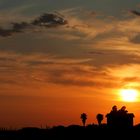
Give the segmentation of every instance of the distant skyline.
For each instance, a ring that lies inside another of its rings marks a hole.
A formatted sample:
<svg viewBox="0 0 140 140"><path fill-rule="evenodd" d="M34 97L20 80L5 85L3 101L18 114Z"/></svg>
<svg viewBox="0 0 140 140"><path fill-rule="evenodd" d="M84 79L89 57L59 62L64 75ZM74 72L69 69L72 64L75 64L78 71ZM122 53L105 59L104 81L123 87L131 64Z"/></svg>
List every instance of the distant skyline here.
<svg viewBox="0 0 140 140"><path fill-rule="evenodd" d="M140 0L134 0L70 0L26 0L22 1L16 0L1 0L0 3L0 115L0 127L4 127L41 126L45 126L77 124L81 124L80 114L86 112L88 116L87 123L97 123L96 116L99 113L106 115L111 109L113 105L117 105L120 109L124 104L128 111L135 114L134 123L140 123L140 36ZM130 95L134 90L138 92L136 99L127 101L122 96L121 90L132 89ZM105 116L103 122L107 122Z"/></svg>

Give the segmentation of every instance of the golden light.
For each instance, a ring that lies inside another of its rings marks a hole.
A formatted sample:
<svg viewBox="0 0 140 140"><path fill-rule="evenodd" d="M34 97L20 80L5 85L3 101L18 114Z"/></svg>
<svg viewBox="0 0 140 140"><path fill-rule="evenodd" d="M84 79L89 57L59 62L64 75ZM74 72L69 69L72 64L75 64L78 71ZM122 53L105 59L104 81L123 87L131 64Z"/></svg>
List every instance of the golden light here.
<svg viewBox="0 0 140 140"><path fill-rule="evenodd" d="M138 93L138 91L134 89L123 89L121 90L120 91L121 99L126 102L133 102L137 101Z"/></svg>

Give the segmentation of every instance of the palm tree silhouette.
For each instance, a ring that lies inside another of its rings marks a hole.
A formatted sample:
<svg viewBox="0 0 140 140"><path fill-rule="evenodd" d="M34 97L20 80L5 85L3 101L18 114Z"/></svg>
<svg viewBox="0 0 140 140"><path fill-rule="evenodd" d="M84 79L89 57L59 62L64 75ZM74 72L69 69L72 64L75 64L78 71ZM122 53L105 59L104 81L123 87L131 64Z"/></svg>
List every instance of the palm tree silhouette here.
<svg viewBox="0 0 140 140"><path fill-rule="evenodd" d="M100 126L103 119L103 114L99 114L101 113L97 114L96 118L98 122L98 123Z"/></svg>
<svg viewBox="0 0 140 140"><path fill-rule="evenodd" d="M85 126L87 118L87 114L86 113L82 113L80 117L82 120L83 126Z"/></svg>

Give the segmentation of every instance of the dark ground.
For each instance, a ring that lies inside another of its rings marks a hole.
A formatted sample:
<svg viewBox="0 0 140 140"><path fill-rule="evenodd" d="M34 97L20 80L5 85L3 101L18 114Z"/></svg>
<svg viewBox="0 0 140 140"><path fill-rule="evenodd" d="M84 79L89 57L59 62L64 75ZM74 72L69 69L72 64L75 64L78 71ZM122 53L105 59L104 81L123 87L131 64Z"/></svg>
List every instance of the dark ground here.
<svg viewBox="0 0 140 140"><path fill-rule="evenodd" d="M89 125L85 127L77 125L71 125L66 127L62 126L57 126L50 128L46 129L42 129L38 128L28 127L17 130L1 130L0 133L0 140L41 140L48 140L57 139L61 140L62 139L67 140L71 139L69 140L79 139L77 140L84 139L86 140L91 139L95 140L102 139L106 139L104 140L110 139L114 140L115 139L123 140L122 139L126 140L129 139L135 140L133 139L139 139L140 137L140 125L135 126L130 128L110 128L106 125L103 125L99 127L98 125Z"/></svg>

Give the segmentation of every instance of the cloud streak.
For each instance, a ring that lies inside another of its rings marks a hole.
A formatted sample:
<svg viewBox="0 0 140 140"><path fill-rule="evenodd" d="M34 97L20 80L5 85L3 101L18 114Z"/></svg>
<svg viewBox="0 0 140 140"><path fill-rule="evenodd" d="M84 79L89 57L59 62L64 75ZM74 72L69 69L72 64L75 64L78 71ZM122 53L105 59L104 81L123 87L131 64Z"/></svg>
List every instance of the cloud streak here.
<svg viewBox="0 0 140 140"><path fill-rule="evenodd" d="M135 15L138 16L140 16L140 12L139 12L135 10L131 10L130 12Z"/></svg>
<svg viewBox="0 0 140 140"><path fill-rule="evenodd" d="M137 34L134 32L138 31L139 25L139 17L132 18L124 20L113 20L113 21L109 19L105 20L95 18L91 19L90 15L87 19L78 18L77 16L67 16L68 22L63 16L58 13L45 13L33 19L29 22L15 22L11 24L11 29L0 28L0 35L4 37L10 36L15 33L19 33L24 32L27 30L40 29L43 27L43 29L48 28L54 28L62 26L67 25L66 28L60 28L60 30L48 30L47 34L45 34L45 39L43 38L38 44L33 39L33 45L29 44L28 48L24 43L26 39L24 37L24 42L18 46L16 42L17 47L11 47L11 43L9 46L3 45L1 46L6 46L4 49L1 47L2 52L4 50L8 51L12 49L12 52L27 52L38 53L42 53L41 55L49 54L56 56L61 56L63 59L54 58L50 58L46 59L45 57L41 58L36 57L32 59L28 59L26 55L26 60L21 61L20 63L16 64L11 61L7 65L11 64L14 68L11 68L11 73L13 73L12 69L15 69L16 76L18 70L19 79L23 79L23 83L27 81L43 83L47 83L56 84L75 86L95 87L115 87L118 85L116 75L110 75L107 71L105 76L106 67L110 67L114 70L110 65L117 65L118 67L125 64L137 64L140 62L139 55L136 55L135 48L134 40L131 39ZM4 75L5 74L9 73L9 70L5 64L1 62L1 64L4 67L2 71ZM70 38L70 36L75 37L79 37L75 41ZM78 63L76 60L76 58L80 59ZM54 43L52 46L48 42ZM46 42L46 36L49 38ZM73 41L69 42L67 41L68 39ZM43 36L42 32L39 36ZM46 43L42 44L42 40ZM71 47L74 43L75 47ZM72 60L68 60L68 58L72 58ZM123 49L122 46L127 46ZM129 48L132 48L130 52ZM94 69L95 66L98 69ZM84 61L80 58L85 59ZM132 42L134 44L132 47ZM24 72L27 74L25 76ZM43 45L45 44L45 48ZM4 58L0 58L3 60ZM139 52L136 53L140 54ZM52 37L49 36L52 35ZM17 58L14 59L17 60Z"/></svg>
<svg viewBox="0 0 140 140"><path fill-rule="evenodd" d="M6 28L6 29L2 27L0 27L0 36L5 37L11 36L15 33L18 33L23 32L27 29L30 29L38 27L53 28L61 26L68 24L68 21L66 19L65 20L63 16L58 13L45 13L41 15L30 22L22 21L24 22L14 22L10 24L12 25L11 28Z"/></svg>

